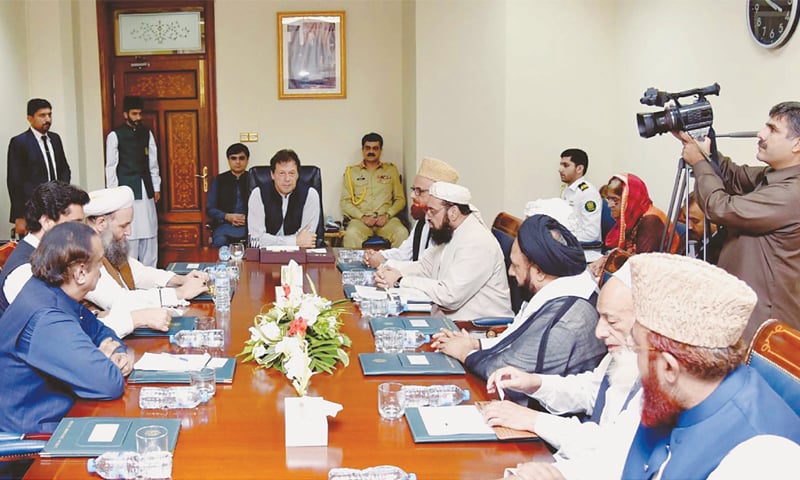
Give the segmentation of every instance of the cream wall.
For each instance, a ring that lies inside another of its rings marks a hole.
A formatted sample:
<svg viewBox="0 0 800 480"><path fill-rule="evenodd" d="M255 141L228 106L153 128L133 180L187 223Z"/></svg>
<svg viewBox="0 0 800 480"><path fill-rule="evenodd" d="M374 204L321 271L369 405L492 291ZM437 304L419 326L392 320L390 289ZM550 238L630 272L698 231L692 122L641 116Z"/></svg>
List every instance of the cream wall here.
<svg viewBox="0 0 800 480"><path fill-rule="evenodd" d="M432 156L450 162L460 173L460 183L470 188L473 194L473 202L490 221L496 213L504 208L504 190L511 181L505 168L506 96L506 60L505 13L506 3L492 0L453 0L449 1L419 1L416 5L416 131L417 157Z"/></svg>
<svg viewBox="0 0 800 480"><path fill-rule="evenodd" d="M472 188L475 202L489 219L502 209L519 215L525 200L558 194L557 155L566 146L582 146L590 153L590 179L599 186L615 171L632 171L644 177L657 204L666 207L680 148L670 137L639 139L634 113L655 110L637 103L643 91L651 86L674 91L720 82L721 96L712 98L718 131L752 130L763 124L769 107L781 100L797 98L794 80L800 69L800 32L783 48L768 52L750 39L745 20L745 1L691 0L387 0L291 1L221 0L216 2L219 148L220 168L225 169L224 150L243 131L259 131L261 140L251 144L252 164L264 164L277 148L294 147L305 162L323 166L326 213L339 217L340 176L345 164L359 161L359 136L371 129L385 134L385 158L403 165L407 177L414 172L419 158L429 154L452 162L462 173L462 182ZM0 122L0 137L4 141L28 127L24 114L26 100L34 95L49 98L55 106L54 130L62 135L77 183L92 189L103 186L102 136L95 3L91 0L0 0L0 59L7 67L0 79L0 98L7 114ZM275 12L281 10L346 9L348 99L277 101ZM754 158L755 140L720 140L720 148L742 162ZM8 195L0 195L0 215L7 217Z"/></svg>
<svg viewBox="0 0 800 480"><path fill-rule="evenodd" d="M229 169L223 153L229 144L239 141L239 132L259 131L259 142L246 144L251 151L250 165L265 165L279 148L295 149L303 163L318 165L323 169L323 200L325 214L340 218L339 200L342 174L346 165L360 162L360 139L366 132L375 131L384 136L383 160L394 162L402 169L403 160L402 45L401 1L395 0L307 1L281 1L236 0L215 2L216 34L219 154L220 172ZM278 100L276 11L346 10L347 99L338 100Z"/></svg>

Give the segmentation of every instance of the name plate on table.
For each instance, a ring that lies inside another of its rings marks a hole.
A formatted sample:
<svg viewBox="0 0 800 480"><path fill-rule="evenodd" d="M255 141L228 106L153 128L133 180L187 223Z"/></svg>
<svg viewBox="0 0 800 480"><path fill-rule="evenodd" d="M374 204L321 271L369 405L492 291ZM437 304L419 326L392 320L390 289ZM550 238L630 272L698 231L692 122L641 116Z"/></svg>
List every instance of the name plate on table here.
<svg viewBox="0 0 800 480"><path fill-rule="evenodd" d="M245 255L244 257L246 261L250 261L259 262L260 258L260 249L255 247L247 247L245 251Z"/></svg>
<svg viewBox="0 0 800 480"><path fill-rule="evenodd" d="M217 263L209 262L173 262L168 265L166 269L167 271L171 271L179 275L185 275L195 270L202 271L206 268L215 267Z"/></svg>
<svg viewBox="0 0 800 480"><path fill-rule="evenodd" d="M156 425L165 427L168 432L168 448L170 452L174 451L181 423L179 419L156 418L110 417L65 417L60 422L56 429L40 454L44 458L67 457L95 457L109 451L120 452L137 450L135 435L138 429L145 426Z"/></svg>
<svg viewBox="0 0 800 480"><path fill-rule="evenodd" d="M446 317L421 316L417 317L375 317L370 320L370 326L373 333L378 330L393 327L409 330L417 330L424 334L432 335L440 332L441 329L454 331L458 331L458 328L452 320Z"/></svg>
<svg viewBox="0 0 800 480"><path fill-rule="evenodd" d="M259 262L267 264L287 264L292 260L300 264L306 263L306 252L298 247L268 247L261 249Z"/></svg>
<svg viewBox="0 0 800 480"><path fill-rule="evenodd" d="M331 248L316 248L312 249L306 249L306 263L335 263L335 257Z"/></svg>
<svg viewBox="0 0 800 480"><path fill-rule="evenodd" d="M176 316L171 319L168 331L162 331L150 328L142 327L136 329L132 332L131 337L168 337L176 333L181 330L194 330L197 317L191 316Z"/></svg>
<svg viewBox="0 0 800 480"><path fill-rule="evenodd" d="M359 353L359 359L363 374L367 376L392 375L464 375L465 371L459 361L442 353L436 352L410 352L408 353Z"/></svg>

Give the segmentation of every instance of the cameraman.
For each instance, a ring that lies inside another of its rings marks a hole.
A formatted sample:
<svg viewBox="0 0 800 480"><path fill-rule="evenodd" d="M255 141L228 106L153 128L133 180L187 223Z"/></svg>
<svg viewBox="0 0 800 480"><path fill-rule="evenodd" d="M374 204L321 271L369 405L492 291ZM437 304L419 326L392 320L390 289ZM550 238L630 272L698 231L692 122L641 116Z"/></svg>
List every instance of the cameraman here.
<svg viewBox="0 0 800 480"><path fill-rule="evenodd" d="M711 222L727 227L727 235L721 251L718 265L747 283L758 294L758 301L743 336L750 341L761 322L774 317L800 329L800 215L796 204L800 196L800 102L783 102L771 108L766 126L758 133L758 150L756 158L769 166L765 167L740 166L720 155L720 177L704 157L693 140L686 132L672 132L683 144L682 158L694 169L695 189L699 202ZM710 138L698 144L706 152L710 151Z"/></svg>

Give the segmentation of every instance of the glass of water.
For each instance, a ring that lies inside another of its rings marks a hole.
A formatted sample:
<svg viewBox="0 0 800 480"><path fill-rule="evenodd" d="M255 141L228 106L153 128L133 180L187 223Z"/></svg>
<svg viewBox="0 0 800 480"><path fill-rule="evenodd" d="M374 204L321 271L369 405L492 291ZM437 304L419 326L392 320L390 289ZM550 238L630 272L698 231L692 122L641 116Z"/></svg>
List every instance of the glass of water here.
<svg viewBox="0 0 800 480"><path fill-rule="evenodd" d="M241 262L245 252L245 247L243 243L239 242L230 245L230 253L233 260L238 264Z"/></svg>

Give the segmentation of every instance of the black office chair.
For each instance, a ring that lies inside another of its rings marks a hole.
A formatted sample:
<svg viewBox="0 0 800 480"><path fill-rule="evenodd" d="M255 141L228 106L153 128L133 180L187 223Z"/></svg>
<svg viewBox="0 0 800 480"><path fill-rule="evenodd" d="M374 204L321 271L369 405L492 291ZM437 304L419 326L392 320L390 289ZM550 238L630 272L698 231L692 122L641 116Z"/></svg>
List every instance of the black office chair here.
<svg viewBox="0 0 800 480"><path fill-rule="evenodd" d="M316 230L316 246L320 247L324 245L324 215L322 199L322 187L321 172L319 167L311 165L302 165L299 174L299 180L304 182L316 190L319 195L320 209L319 221ZM255 166L250 168L249 171L250 192L256 187L263 188L273 188L273 184L270 166Z"/></svg>

